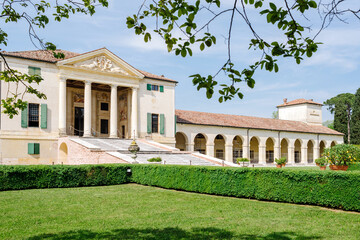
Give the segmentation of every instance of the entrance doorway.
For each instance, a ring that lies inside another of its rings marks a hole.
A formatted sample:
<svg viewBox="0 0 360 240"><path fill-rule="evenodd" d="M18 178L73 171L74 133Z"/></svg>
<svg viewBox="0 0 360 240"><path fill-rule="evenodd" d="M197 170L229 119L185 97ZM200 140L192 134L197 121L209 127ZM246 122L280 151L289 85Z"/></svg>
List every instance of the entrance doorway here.
<svg viewBox="0 0 360 240"><path fill-rule="evenodd" d="M74 135L79 136L83 136L84 130L84 108L82 107L75 107L74 128Z"/></svg>

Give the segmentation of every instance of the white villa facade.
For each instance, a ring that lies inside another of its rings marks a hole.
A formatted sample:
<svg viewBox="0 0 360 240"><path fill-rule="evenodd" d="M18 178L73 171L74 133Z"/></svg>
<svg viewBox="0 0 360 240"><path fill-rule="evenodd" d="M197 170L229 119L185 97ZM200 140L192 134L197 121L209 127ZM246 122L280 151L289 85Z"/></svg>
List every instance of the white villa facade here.
<svg viewBox="0 0 360 240"><path fill-rule="evenodd" d="M29 94L24 95L24 100L28 102L28 108L10 120L6 114L1 113L0 132L0 164L56 164L61 162L66 164L95 163L89 153L86 161L78 162L63 159L68 155L72 143L66 140L69 136L81 139L99 138L124 139L135 138L153 141L167 146L190 152L196 151L231 163L238 157L249 157L254 164L264 165L273 163L275 157L286 156L290 164L312 164L314 159L319 157L324 148L343 142L343 134L321 126L321 105L308 100L295 101L278 106L280 120L219 114L199 113L189 111L175 110L175 93L176 81L136 69L105 48L82 54L65 51L65 60L54 59L50 53L42 51L3 52L10 67L24 73L41 75L45 80L36 87L47 96L46 100L41 100ZM9 91L23 91L22 87L1 81L1 98L6 97ZM129 162L118 156L106 162ZM82 154L80 150L76 150L78 154ZM2 71L5 65L1 63Z"/></svg>

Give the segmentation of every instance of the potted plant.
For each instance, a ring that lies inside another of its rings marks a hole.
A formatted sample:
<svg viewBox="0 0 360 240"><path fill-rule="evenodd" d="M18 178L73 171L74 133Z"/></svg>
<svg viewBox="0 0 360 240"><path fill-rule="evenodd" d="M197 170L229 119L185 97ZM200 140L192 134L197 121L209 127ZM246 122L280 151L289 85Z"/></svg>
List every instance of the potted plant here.
<svg viewBox="0 0 360 240"><path fill-rule="evenodd" d="M315 160L316 165L320 167L320 170L326 170L326 168L328 161L323 157L319 158Z"/></svg>
<svg viewBox="0 0 360 240"><path fill-rule="evenodd" d="M158 163L162 162L162 161L161 157L153 157L155 158L151 158L147 160L148 162L153 163Z"/></svg>
<svg viewBox="0 0 360 240"><path fill-rule="evenodd" d="M279 158L280 159L275 158L275 162L277 165L276 164L277 168L283 168L281 167L285 166L286 162L286 158L284 157L283 157Z"/></svg>
<svg viewBox="0 0 360 240"><path fill-rule="evenodd" d="M236 161L238 165L239 163L239 166L242 162L242 167L246 167L248 166L244 164L247 163L251 162L250 161L249 159L245 158L237 158Z"/></svg>
<svg viewBox="0 0 360 240"><path fill-rule="evenodd" d="M357 147L353 145L347 144L340 144L330 148L328 148L324 150L324 154L323 155L324 157L330 165L331 166L329 166L331 170L341 170L345 171L348 169L349 165L353 164L359 161L360 157L360 149Z"/></svg>

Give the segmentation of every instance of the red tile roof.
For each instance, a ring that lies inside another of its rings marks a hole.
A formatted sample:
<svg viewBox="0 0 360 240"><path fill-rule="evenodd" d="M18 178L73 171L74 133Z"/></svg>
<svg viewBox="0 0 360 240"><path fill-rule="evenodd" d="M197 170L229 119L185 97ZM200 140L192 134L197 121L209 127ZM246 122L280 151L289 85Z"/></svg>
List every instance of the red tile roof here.
<svg viewBox="0 0 360 240"><path fill-rule="evenodd" d="M202 125L219 126L231 127L244 128L256 129L271 130L291 132L318 133L322 134L339 135L344 135L341 133L321 125L312 125L302 122L298 121L294 121L274 119L255 117L243 116L237 115L221 114L201 112L190 111L180 110L176 110L177 123L188 124Z"/></svg>
<svg viewBox="0 0 360 240"><path fill-rule="evenodd" d="M287 106L292 105L303 104L307 103L308 104L321 105L322 107L322 104L320 103L314 102L311 98L310 100L302 99L298 99L288 102L287 103L287 99L284 99L284 103L283 104L276 106L279 107Z"/></svg>
<svg viewBox="0 0 360 240"><path fill-rule="evenodd" d="M32 51L22 51L8 52L4 51L0 52L5 56L8 56L21 58L33 60L43 61L53 63L55 63L64 59L58 59L53 56L52 52L45 50L34 50ZM134 68L137 70L146 77L149 78L159 80L174 82L176 83L177 81L167 78L162 75L161 76L157 75L144 71ZM64 50L58 49L60 50L56 50L56 52L61 52L65 54L65 59L68 59L81 55L85 54L86 53L81 54Z"/></svg>

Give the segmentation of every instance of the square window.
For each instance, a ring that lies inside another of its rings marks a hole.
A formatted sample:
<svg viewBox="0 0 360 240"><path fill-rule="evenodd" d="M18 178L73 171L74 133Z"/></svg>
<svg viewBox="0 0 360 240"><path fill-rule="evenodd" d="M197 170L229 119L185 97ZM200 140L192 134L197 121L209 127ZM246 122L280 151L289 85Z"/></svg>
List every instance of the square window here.
<svg viewBox="0 0 360 240"><path fill-rule="evenodd" d="M158 127L159 119L159 115L157 114L153 114L151 115L152 117L152 133L158 133Z"/></svg>
<svg viewBox="0 0 360 240"><path fill-rule="evenodd" d="M31 127L39 127L39 104L34 104L30 103L29 105L28 118L28 126Z"/></svg>
<svg viewBox="0 0 360 240"><path fill-rule="evenodd" d="M159 91L159 86L157 85L152 85L152 90L155 91Z"/></svg>
<svg viewBox="0 0 360 240"><path fill-rule="evenodd" d="M101 102L100 106L101 104L100 109L102 111L108 111L109 109L109 104L104 102Z"/></svg>
<svg viewBox="0 0 360 240"><path fill-rule="evenodd" d="M40 144L38 143L28 143L28 154L33 155L40 154Z"/></svg>
<svg viewBox="0 0 360 240"><path fill-rule="evenodd" d="M106 119L101 119L101 128L100 126L101 130L101 134L108 134L108 120Z"/></svg>

